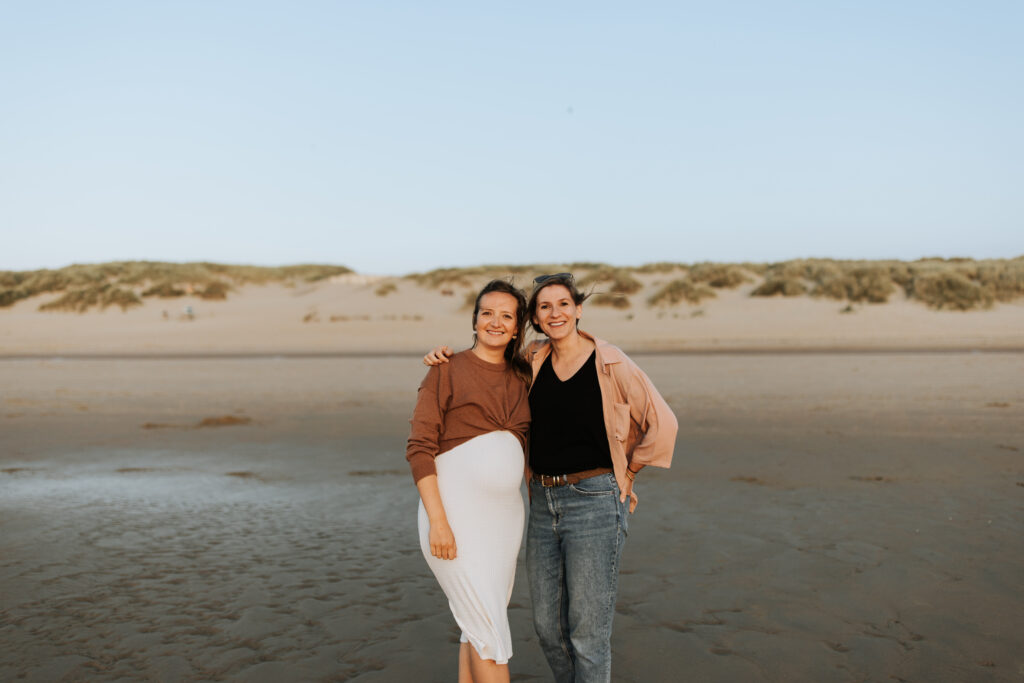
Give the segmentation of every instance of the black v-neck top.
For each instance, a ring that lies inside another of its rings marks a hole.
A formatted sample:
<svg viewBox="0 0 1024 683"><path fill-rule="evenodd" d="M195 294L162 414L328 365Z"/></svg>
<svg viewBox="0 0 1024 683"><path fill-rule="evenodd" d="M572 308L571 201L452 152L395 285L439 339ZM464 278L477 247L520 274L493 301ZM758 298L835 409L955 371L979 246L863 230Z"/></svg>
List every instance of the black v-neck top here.
<svg viewBox="0 0 1024 683"><path fill-rule="evenodd" d="M602 401L594 350L588 359L574 375L562 382L553 370L551 355L544 361L530 390L529 399L531 416L529 457L531 470L536 473L552 475L572 473L602 467L612 467L612 463L603 413Z"/></svg>

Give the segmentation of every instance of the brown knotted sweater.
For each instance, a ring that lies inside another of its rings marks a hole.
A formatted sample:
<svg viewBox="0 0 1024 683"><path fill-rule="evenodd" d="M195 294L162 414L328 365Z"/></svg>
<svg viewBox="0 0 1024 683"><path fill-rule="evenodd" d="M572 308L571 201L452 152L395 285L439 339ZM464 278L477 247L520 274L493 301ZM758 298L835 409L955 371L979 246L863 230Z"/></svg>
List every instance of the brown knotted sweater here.
<svg viewBox="0 0 1024 683"><path fill-rule="evenodd" d="M436 472L434 461L435 457L479 435L495 431L506 430L514 434L525 449L530 417L527 384L505 365L485 362L468 349L452 356L448 362L430 368L419 388L416 406L412 417L406 457L410 464L414 481Z"/></svg>

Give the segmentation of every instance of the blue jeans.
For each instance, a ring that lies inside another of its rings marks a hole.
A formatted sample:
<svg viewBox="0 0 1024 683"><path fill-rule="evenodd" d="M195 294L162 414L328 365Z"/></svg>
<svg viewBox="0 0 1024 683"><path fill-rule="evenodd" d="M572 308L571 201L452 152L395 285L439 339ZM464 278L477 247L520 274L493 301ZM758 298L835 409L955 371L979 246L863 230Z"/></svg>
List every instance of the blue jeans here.
<svg viewBox="0 0 1024 683"><path fill-rule="evenodd" d="M611 681L611 637L620 561L627 531L627 503L620 503L618 486L612 473L586 479L574 485L546 488L534 482L530 483L531 497L526 552L527 571L533 605L534 623L541 647L558 683L593 683Z"/></svg>

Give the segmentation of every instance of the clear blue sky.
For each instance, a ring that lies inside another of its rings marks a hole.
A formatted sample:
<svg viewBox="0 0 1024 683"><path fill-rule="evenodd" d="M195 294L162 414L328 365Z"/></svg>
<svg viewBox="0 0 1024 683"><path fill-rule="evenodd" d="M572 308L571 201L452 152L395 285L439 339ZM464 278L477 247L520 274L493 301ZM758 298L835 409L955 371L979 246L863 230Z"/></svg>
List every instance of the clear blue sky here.
<svg viewBox="0 0 1024 683"><path fill-rule="evenodd" d="M35 1L0 4L0 269L25 269L124 259L276 264L318 262L345 264L361 272L398 274L444 266L502 262L603 261L624 265L655 261L768 261L807 256L910 259L926 256L1012 257L1024 252L1024 2L1010 1L720 2L471 2Z"/></svg>

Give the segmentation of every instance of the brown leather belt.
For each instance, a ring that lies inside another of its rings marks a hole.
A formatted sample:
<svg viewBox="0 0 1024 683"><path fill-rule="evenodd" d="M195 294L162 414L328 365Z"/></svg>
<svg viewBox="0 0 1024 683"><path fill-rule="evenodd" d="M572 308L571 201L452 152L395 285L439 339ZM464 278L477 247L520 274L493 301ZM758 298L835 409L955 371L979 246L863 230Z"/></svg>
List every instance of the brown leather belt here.
<svg viewBox="0 0 1024 683"><path fill-rule="evenodd" d="M539 484L544 487L555 487L578 483L583 480L592 477L613 472L612 468L602 467L568 474L554 475L547 475L531 473L531 480Z"/></svg>

